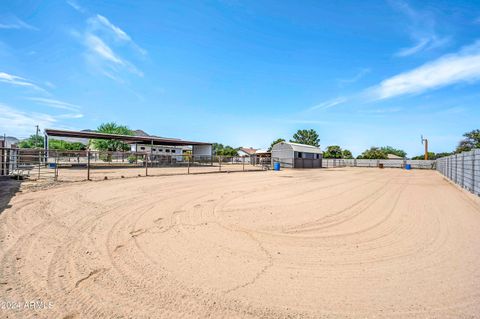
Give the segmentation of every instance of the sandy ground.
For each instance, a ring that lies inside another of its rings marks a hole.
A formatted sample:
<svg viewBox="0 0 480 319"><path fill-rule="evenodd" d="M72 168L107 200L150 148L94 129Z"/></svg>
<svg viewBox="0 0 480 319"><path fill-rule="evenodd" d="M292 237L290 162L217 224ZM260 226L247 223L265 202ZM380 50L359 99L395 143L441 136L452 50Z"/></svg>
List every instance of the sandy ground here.
<svg viewBox="0 0 480 319"><path fill-rule="evenodd" d="M220 167L217 162L213 165L197 166L193 166L189 168L187 166L169 167L149 167L147 169L140 167L112 167L108 168L94 167L90 170L90 180L94 180L115 179L147 176L163 176L168 175L197 174L227 172L256 171L263 171L262 165L253 166L248 164L244 165L240 164L224 164ZM58 171L58 181L83 181L87 180L87 169L83 168L60 168ZM55 169L43 169L40 176L42 180L50 180L54 179ZM34 171L31 171L29 180L38 180L38 174Z"/></svg>
<svg viewBox="0 0 480 319"><path fill-rule="evenodd" d="M104 317L127 318L247 318L251 317L280 318L480 318L480 200L446 181L435 171L416 170L343 168L335 169L155 177L64 184L50 189L18 193L0 215L0 302L18 306L18 310L0 309L1 318L95 318ZM25 302L37 300L37 305L25 306Z"/></svg>

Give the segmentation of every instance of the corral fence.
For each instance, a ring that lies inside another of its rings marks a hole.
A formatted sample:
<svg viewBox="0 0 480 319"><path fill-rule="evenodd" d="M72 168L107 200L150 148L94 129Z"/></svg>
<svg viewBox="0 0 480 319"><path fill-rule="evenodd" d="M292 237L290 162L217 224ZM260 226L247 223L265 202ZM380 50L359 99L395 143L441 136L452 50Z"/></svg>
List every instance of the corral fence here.
<svg viewBox="0 0 480 319"><path fill-rule="evenodd" d="M222 172L251 171L260 171L268 169L270 163L257 163L248 157L234 156L211 156L186 154L178 155L158 155L153 153L137 152L84 151L64 151L36 149L0 148L0 175L32 180L49 179L64 181L96 180L142 176L194 174Z"/></svg>
<svg viewBox="0 0 480 319"><path fill-rule="evenodd" d="M480 149L475 149L473 150L437 159L437 170L443 175L453 182L475 194L480 196Z"/></svg>
<svg viewBox="0 0 480 319"><path fill-rule="evenodd" d="M327 159L323 158L322 161L322 168L347 167L379 167L383 166L385 168L405 168L408 163L412 169L436 169L436 160L406 160L384 159Z"/></svg>

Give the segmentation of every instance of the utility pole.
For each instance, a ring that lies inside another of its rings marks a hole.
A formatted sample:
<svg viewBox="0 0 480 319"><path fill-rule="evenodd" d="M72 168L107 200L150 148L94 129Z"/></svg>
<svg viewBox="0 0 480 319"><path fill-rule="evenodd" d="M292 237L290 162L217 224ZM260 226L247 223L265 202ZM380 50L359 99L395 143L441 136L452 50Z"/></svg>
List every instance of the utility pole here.
<svg viewBox="0 0 480 319"><path fill-rule="evenodd" d="M426 160L428 160L428 139L424 138L422 134L421 138L422 144L424 144L425 149L424 158Z"/></svg>

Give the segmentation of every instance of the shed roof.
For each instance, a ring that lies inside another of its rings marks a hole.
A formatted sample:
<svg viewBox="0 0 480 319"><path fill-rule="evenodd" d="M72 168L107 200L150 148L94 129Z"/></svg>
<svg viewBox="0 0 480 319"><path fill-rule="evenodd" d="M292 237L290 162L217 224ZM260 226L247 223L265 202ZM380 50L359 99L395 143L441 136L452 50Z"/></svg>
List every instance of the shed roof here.
<svg viewBox="0 0 480 319"><path fill-rule="evenodd" d="M296 143L290 142L282 142L275 144L272 149L273 150L276 148L274 147L280 144L289 146L289 147L294 150L292 151L309 153L321 154L322 152L320 148L321 147L317 147L309 145Z"/></svg>
<svg viewBox="0 0 480 319"><path fill-rule="evenodd" d="M403 158L394 154L387 154L387 158L390 159L403 159Z"/></svg>
<svg viewBox="0 0 480 319"><path fill-rule="evenodd" d="M239 149L247 154L252 155L254 155L256 153L257 149L251 148L242 147Z"/></svg>
<svg viewBox="0 0 480 319"><path fill-rule="evenodd" d="M162 145L172 145L176 146L187 145L211 145L211 143L200 142L183 140L170 138L163 138L152 136L140 136L120 135L86 131L73 131L67 130L49 129L45 129L45 133L49 136L66 137L80 138L99 139L108 139L119 140L128 143L132 143Z"/></svg>

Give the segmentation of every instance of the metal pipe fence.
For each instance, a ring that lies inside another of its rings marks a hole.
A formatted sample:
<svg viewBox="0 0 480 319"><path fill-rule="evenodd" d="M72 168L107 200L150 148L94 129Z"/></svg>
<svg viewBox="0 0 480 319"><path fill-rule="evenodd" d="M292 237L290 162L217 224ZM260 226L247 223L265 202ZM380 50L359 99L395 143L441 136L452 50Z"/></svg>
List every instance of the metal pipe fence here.
<svg viewBox="0 0 480 319"><path fill-rule="evenodd" d="M453 182L473 193L480 196L480 149L475 149L473 150L437 159L437 170L443 175Z"/></svg>
<svg viewBox="0 0 480 319"><path fill-rule="evenodd" d="M260 164L248 157L234 156L212 156L187 154L175 155L161 155L153 153L139 152L84 151L66 151L35 149L0 148L0 175L12 176L21 179L53 179L63 181L97 180L104 179L162 175L197 174L203 173L249 171L260 171L268 168L264 163Z"/></svg>

